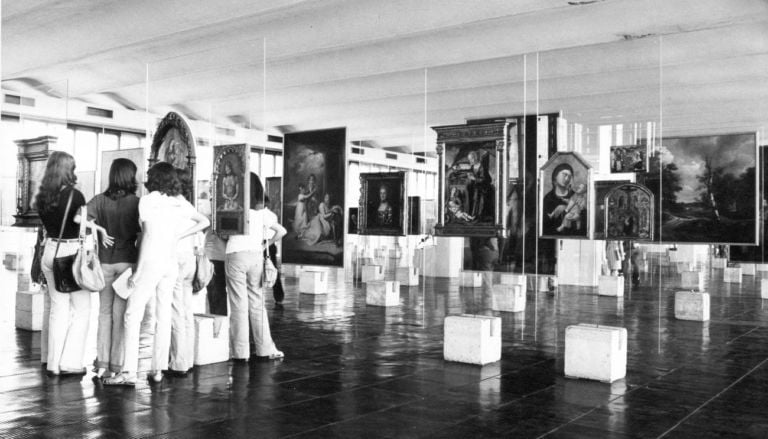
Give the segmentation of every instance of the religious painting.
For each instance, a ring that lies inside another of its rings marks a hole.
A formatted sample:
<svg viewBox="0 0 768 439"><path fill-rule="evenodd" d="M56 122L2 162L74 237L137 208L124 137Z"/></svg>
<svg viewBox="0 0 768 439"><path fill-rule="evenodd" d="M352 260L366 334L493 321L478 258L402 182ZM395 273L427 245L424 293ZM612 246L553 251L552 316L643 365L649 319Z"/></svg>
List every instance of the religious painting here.
<svg viewBox="0 0 768 439"><path fill-rule="evenodd" d="M661 221L656 221L655 239L663 242L754 245L758 243L759 209L757 187L758 183L757 162L757 133L741 133L688 137L665 137L652 158L646 183L661 205Z"/></svg>
<svg viewBox="0 0 768 439"><path fill-rule="evenodd" d="M246 144L238 144L234 145L226 145L214 146L212 198L211 206L212 210L212 228L219 236L224 237L248 233L248 214L250 207L250 192L249 149Z"/></svg>
<svg viewBox="0 0 768 439"><path fill-rule="evenodd" d="M109 184L109 172L112 164L116 159L121 158L131 160L137 168L136 176L136 180L138 184L137 191L137 196L141 196L144 192L145 172L145 160L144 162L145 153L144 148L135 148L131 149L127 149L107 151L102 152L99 193L103 193L107 188Z"/></svg>
<svg viewBox="0 0 768 439"><path fill-rule="evenodd" d="M504 212L505 198L501 196L502 184L505 180L506 167L504 162L507 156L505 152L508 140L509 121L503 120L498 122L436 127L432 128L437 132L439 171L439 206L438 223L435 228L435 234L442 236L495 236L503 232L502 212Z"/></svg>
<svg viewBox="0 0 768 439"><path fill-rule="evenodd" d="M648 163L647 145L641 144L637 145L610 146L610 169L612 173L631 172L646 172Z"/></svg>
<svg viewBox="0 0 768 439"><path fill-rule="evenodd" d="M358 234L358 226L359 210L358 206L353 208L349 208L348 221L348 234Z"/></svg>
<svg viewBox="0 0 768 439"><path fill-rule="evenodd" d="M284 138L282 224L289 232L283 240L283 263L343 267L344 235L344 219L345 172L346 128L299 132L286 134Z"/></svg>
<svg viewBox="0 0 768 439"><path fill-rule="evenodd" d="M282 217L282 177L267 177L265 180L265 193L267 198L266 207L274 213L275 213L278 219Z"/></svg>
<svg viewBox="0 0 768 439"><path fill-rule="evenodd" d="M546 238L571 239L587 239L591 238L590 229L589 208L590 202L591 166L577 152L557 152L550 158L540 170L539 217L540 236Z"/></svg>
<svg viewBox="0 0 768 439"><path fill-rule="evenodd" d="M38 227L41 223L34 201L45 173L50 152L49 148L54 146L57 138L49 135L35 138L18 140L14 141L18 145L17 165L16 210L14 226L23 227Z"/></svg>
<svg viewBox="0 0 768 439"><path fill-rule="evenodd" d="M626 183L614 187L605 195L604 204L606 208L605 215L605 235L607 240L653 240L654 198L649 189L641 185L633 183Z"/></svg>
<svg viewBox="0 0 768 439"><path fill-rule="evenodd" d="M405 172L388 172L384 173L360 173L361 192L359 216L358 233L362 235L384 235L401 236L405 235L407 222L407 214L405 178Z"/></svg>
<svg viewBox="0 0 768 439"><path fill-rule="evenodd" d="M175 168L187 170L190 180L195 181L195 139L188 124L180 114L170 111L159 123L154 133L150 150L149 167L161 161L172 164ZM183 194L190 203L195 203L194 193ZM195 192L193 187L190 192Z"/></svg>
<svg viewBox="0 0 768 439"><path fill-rule="evenodd" d="M421 220L422 216L421 211L421 198L417 196L408 196L408 207L407 211L408 215L408 226L407 235L417 235L421 233Z"/></svg>
<svg viewBox="0 0 768 439"><path fill-rule="evenodd" d="M630 183L631 181L624 179L620 180L603 180L595 181L593 185L594 203L593 210L595 214L594 216L593 239L598 240L605 240L606 238L605 232L606 228L606 224L605 220L606 216L606 212L605 197L612 188L624 183Z"/></svg>

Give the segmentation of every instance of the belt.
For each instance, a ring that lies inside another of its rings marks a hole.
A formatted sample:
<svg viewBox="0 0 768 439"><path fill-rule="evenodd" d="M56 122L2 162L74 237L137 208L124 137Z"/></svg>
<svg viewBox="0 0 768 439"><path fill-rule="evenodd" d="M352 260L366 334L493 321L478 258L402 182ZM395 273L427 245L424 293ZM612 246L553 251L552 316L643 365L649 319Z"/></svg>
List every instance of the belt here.
<svg viewBox="0 0 768 439"><path fill-rule="evenodd" d="M54 242L69 243L79 242L79 238L65 239L51 238L47 238Z"/></svg>

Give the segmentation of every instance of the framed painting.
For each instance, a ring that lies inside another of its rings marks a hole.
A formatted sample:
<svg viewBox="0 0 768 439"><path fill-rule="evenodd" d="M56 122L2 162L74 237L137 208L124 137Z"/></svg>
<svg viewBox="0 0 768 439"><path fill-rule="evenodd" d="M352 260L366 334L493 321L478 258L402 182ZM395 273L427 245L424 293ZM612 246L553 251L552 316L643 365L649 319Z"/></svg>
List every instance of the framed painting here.
<svg viewBox="0 0 768 439"><path fill-rule="evenodd" d="M611 173L632 172L645 172L648 168L648 147L644 144L637 144L639 145L610 146L610 167Z"/></svg>
<svg viewBox="0 0 768 439"><path fill-rule="evenodd" d="M594 204L593 209L594 213L593 239L598 240L605 240L606 236L605 232L606 226L606 212L605 197L611 189L621 184L631 183L631 181L622 179L624 180L598 180L593 183Z"/></svg>
<svg viewBox="0 0 768 439"><path fill-rule="evenodd" d="M388 172L384 173L360 173L361 191L358 232L362 235L379 235L402 236L406 234L407 216L405 172Z"/></svg>
<svg viewBox="0 0 768 439"><path fill-rule="evenodd" d="M175 168L184 169L189 173L189 177L192 182L196 180L195 168L196 158L194 137L188 124L180 114L170 111L159 123L153 136L150 151L149 168L160 161L172 164ZM195 188L191 187L191 193L184 194L190 203L195 203Z"/></svg>
<svg viewBox="0 0 768 439"><path fill-rule="evenodd" d="M348 219L348 234L358 234L358 226L359 210L358 206L353 208L349 208Z"/></svg>
<svg viewBox="0 0 768 439"><path fill-rule="evenodd" d="M605 214L605 237L609 240L628 240L645 241L653 239L654 204L654 197L649 189L639 184L631 183L625 183L614 187L608 191L604 198Z"/></svg>
<svg viewBox="0 0 768 439"><path fill-rule="evenodd" d="M757 133L738 133L689 137L666 137L652 158L649 175L646 179L646 186L650 188L661 207L660 221L656 221L657 232L653 234L656 240L671 243L690 243L754 245L758 243L759 207L758 201L757 144Z"/></svg>
<svg viewBox="0 0 768 439"><path fill-rule="evenodd" d="M729 260L735 262L750 262L765 263L766 259L766 241L768 221L768 198L766 198L766 177L768 169L768 160L766 160L766 154L768 146L763 145L758 149L759 168L759 185L758 189L759 195L759 206L762 206L762 212L759 218L759 228L758 245L731 245L729 251Z"/></svg>
<svg viewBox="0 0 768 439"><path fill-rule="evenodd" d="M228 145L214 146L213 172L211 189L212 195L212 227L216 233L223 237L248 233L248 214L250 207L250 175L249 166L250 148L245 144Z"/></svg>
<svg viewBox="0 0 768 439"><path fill-rule="evenodd" d="M266 206L271 211L276 214L277 218L282 218L282 177L268 177L264 179L265 181L265 193L268 199Z"/></svg>
<svg viewBox="0 0 768 439"><path fill-rule="evenodd" d="M282 262L287 263L343 267L344 243L344 205L346 158L346 128L299 132L286 134L284 138L282 223L289 232L283 240L283 251Z"/></svg>
<svg viewBox="0 0 768 439"><path fill-rule="evenodd" d="M504 233L504 217L506 198L503 194L506 185L507 159L507 149L510 127L515 121L502 120L498 122L484 123L471 123L463 125L432 127L437 132L439 173L438 223L435 227L435 234L441 236L451 236L484 237L496 236Z"/></svg>
<svg viewBox="0 0 768 439"><path fill-rule="evenodd" d="M539 204L541 208L539 212L539 224L540 236L544 238L573 239L587 239L591 237L589 216L591 176L591 166L577 152L557 152L540 168L539 187Z"/></svg>
<svg viewBox="0 0 768 439"><path fill-rule="evenodd" d="M419 235L421 232L421 220L422 216L421 211L421 198L417 196L410 196L406 199L408 200L407 219L408 224L407 235Z"/></svg>

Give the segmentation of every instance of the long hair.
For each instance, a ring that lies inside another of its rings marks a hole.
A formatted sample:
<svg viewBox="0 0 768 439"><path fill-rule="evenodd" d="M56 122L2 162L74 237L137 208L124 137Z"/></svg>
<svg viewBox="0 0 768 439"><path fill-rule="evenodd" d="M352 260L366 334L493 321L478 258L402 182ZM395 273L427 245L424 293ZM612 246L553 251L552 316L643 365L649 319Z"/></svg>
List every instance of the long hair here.
<svg viewBox="0 0 768 439"><path fill-rule="evenodd" d="M182 186L177 174L176 170L173 165L165 162L159 162L150 168L147 174L147 181L145 186L149 192L158 191L168 196L173 197L181 193Z"/></svg>
<svg viewBox="0 0 768 439"><path fill-rule="evenodd" d="M117 158L111 163L109 174L109 183L105 195L114 200L125 196L129 194L135 194L138 186L136 179L137 166L131 160L124 158Z"/></svg>
<svg viewBox="0 0 768 439"><path fill-rule="evenodd" d="M255 210L258 204L264 203L264 189L260 179L256 173L250 172L250 208Z"/></svg>
<svg viewBox="0 0 768 439"><path fill-rule="evenodd" d="M63 151L53 151L48 159L45 172L38 191L35 198L35 203L36 207L39 212L48 212L53 210L58 206L61 190L65 187L73 187L76 183L77 179L74 172L75 168L75 161L73 156Z"/></svg>
<svg viewBox="0 0 768 439"><path fill-rule="evenodd" d="M187 199L191 201L194 184L192 178L191 172L184 168L176 168L176 173L179 181L181 185L180 193Z"/></svg>

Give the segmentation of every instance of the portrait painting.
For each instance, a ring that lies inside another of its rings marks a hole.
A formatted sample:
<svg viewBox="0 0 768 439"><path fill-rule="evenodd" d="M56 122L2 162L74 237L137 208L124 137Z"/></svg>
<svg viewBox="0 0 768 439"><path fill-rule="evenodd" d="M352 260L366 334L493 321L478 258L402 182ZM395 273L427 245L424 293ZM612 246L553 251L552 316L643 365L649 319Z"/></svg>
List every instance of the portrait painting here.
<svg viewBox="0 0 768 439"><path fill-rule="evenodd" d="M348 234L358 234L358 227L359 207L354 207L349 209L348 220Z"/></svg>
<svg viewBox="0 0 768 439"><path fill-rule="evenodd" d="M343 266L344 234L344 219L345 170L346 128L299 132L286 134L284 138L282 223L289 232L283 240L283 262L308 265Z"/></svg>
<svg viewBox="0 0 768 439"><path fill-rule="evenodd" d="M610 169L612 173L631 172L644 172L647 170L648 160L647 145L643 144L636 145L610 146Z"/></svg>
<svg viewBox="0 0 768 439"><path fill-rule="evenodd" d="M268 177L264 179L265 181L265 193L267 198L266 207L274 213L276 214L277 218L282 218L282 177Z"/></svg>
<svg viewBox="0 0 768 439"><path fill-rule="evenodd" d="M605 237L609 240L628 240L645 241L653 239L654 204L654 197L649 189L639 184L631 183L626 183L613 187L605 196L604 202L605 208Z"/></svg>
<svg viewBox="0 0 768 439"><path fill-rule="evenodd" d="M556 152L540 170L540 195L539 228L541 237L565 239L587 239L591 237L589 216L591 173L591 167L577 152Z"/></svg>
<svg viewBox="0 0 768 439"><path fill-rule="evenodd" d="M757 133L740 133L687 137L665 137L651 159L646 184L651 190L661 206L661 221L656 221L655 239L664 242L679 243L734 244L753 245L758 243L758 224L759 212L757 187L758 183L757 165Z"/></svg>
<svg viewBox="0 0 768 439"><path fill-rule="evenodd" d="M175 112L169 112L159 123L154 133L150 150L149 167L161 161L172 164L175 168L187 170L190 178L195 181L196 177L194 164L196 158L194 137L188 124L181 115ZM195 201L194 186L189 193L183 194L193 205Z"/></svg>
<svg viewBox="0 0 768 439"><path fill-rule="evenodd" d="M358 231L360 235L386 235L401 236L405 235L407 224L406 220L407 216L405 177L405 172L388 172L384 173L360 173L361 191Z"/></svg>
<svg viewBox="0 0 768 439"><path fill-rule="evenodd" d="M506 119L494 122L437 127L432 128L437 132L439 171L439 207L438 222L434 233L441 236L495 236L503 232L504 225L502 219L505 201L500 195L500 183L506 178L498 173L506 174L505 158L508 139L509 124Z"/></svg>
<svg viewBox="0 0 768 439"><path fill-rule="evenodd" d="M237 144L229 145L214 146L214 161L213 186L211 190L213 196L211 204L213 230L222 237L227 237L234 234L248 234L248 212L250 208L250 187L249 150L246 144Z"/></svg>
<svg viewBox="0 0 768 439"><path fill-rule="evenodd" d="M759 216L758 239L758 245L731 245L729 250L729 260L735 262L746 262L765 263L767 254L766 249L766 241L768 221L765 220L768 218L768 200L766 192L766 177L768 169L768 160L766 160L766 149L768 146L762 145L758 151L759 167L759 183L758 187L759 199L758 205L762 207L762 211Z"/></svg>

